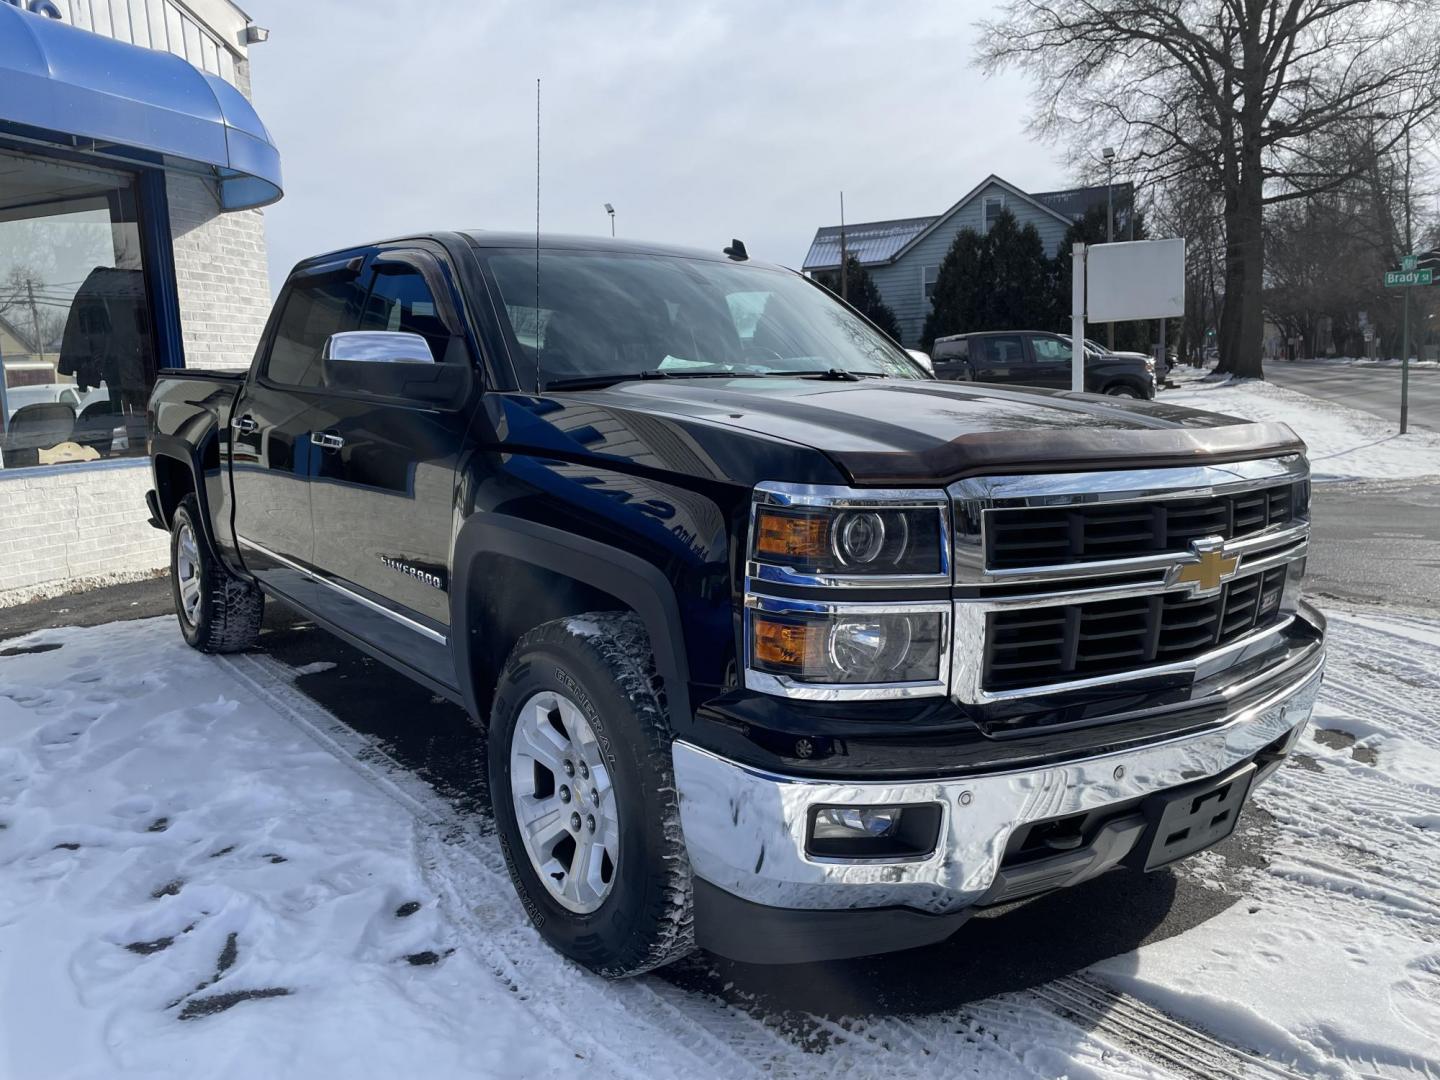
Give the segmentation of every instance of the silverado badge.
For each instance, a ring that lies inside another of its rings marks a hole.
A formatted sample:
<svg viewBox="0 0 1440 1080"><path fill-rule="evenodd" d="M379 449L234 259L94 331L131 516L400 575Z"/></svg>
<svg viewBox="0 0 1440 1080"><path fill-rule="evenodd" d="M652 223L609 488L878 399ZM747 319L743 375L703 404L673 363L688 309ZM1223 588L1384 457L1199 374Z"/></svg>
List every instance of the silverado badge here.
<svg viewBox="0 0 1440 1080"><path fill-rule="evenodd" d="M400 558L379 554L379 559L386 566L391 569L407 575L437 590L446 591L445 571L440 567L428 568L414 565Z"/></svg>
<svg viewBox="0 0 1440 1080"><path fill-rule="evenodd" d="M1225 555L1223 538L1218 537L1207 537L1190 542L1192 554L1187 561L1171 569L1168 584L1189 584L1193 595L1206 595L1217 593L1223 584L1234 577L1240 562L1240 555Z"/></svg>

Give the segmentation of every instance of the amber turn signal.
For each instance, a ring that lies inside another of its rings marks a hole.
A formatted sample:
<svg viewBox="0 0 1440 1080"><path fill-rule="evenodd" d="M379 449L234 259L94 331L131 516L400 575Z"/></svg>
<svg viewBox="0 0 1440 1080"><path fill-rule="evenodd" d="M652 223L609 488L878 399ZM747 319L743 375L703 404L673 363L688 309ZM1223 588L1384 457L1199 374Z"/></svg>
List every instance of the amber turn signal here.
<svg viewBox="0 0 1440 1080"><path fill-rule="evenodd" d="M819 648L823 627L817 624L793 623L777 621L755 613L751 619L753 639L753 659L770 667L799 669L803 668L810 651Z"/></svg>
<svg viewBox="0 0 1440 1080"><path fill-rule="evenodd" d="M756 548L759 554L789 558L822 559L828 554L830 520L826 515L785 513L761 508L758 514L756 533Z"/></svg>

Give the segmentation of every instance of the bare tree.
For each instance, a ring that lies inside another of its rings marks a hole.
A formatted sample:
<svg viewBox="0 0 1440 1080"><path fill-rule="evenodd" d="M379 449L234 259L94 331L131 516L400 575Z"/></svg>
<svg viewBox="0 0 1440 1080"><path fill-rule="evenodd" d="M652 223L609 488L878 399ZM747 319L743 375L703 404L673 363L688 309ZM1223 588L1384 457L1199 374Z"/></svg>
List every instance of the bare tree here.
<svg viewBox="0 0 1440 1080"><path fill-rule="evenodd" d="M1368 163L1354 158L1335 167L1335 154L1318 152L1329 137L1374 122L1377 152L1388 153L1440 111L1440 0L1009 0L1001 20L982 23L980 62L988 71L1016 65L1036 78L1034 128L1071 146L1078 159L1102 142L1115 142L1142 182L1164 185L1183 179L1200 181L1221 200L1226 250L1220 334L1221 370L1262 377L1264 206L1307 197L1333 189L1362 174Z"/></svg>

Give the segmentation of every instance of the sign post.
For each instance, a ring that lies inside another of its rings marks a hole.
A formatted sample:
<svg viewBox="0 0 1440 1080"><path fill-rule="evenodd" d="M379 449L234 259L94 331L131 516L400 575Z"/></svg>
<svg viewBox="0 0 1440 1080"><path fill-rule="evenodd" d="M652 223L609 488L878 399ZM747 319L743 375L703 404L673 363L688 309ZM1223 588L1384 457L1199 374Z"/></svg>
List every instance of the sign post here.
<svg viewBox="0 0 1440 1080"><path fill-rule="evenodd" d="M1399 434L1407 434L1408 426L1409 338L1410 288L1433 285L1433 267L1419 267L1422 256L1415 254L1402 255L1400 270L1385 271L1384 287L1405 289L1403 296L1402 341L1402 365ZM1424 257L1429 261L1433 261L1433 253Z"/></svg>
<svg viewBox="0 0 1440 1080"><path fill-rule="evenodd" d="M1071 391L1078 393L1084 391L1084 330L1086 318L1085 297L1086 247L1085 243L1074 243L1072 250L1072 380Z"/></svg>

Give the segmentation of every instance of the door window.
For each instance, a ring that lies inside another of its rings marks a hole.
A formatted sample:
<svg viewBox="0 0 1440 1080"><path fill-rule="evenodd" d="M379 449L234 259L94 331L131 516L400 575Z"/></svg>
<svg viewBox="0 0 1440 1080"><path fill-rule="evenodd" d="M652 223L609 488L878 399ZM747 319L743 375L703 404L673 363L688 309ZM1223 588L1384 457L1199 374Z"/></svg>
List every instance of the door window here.
<svg viewBox="0 0 1440 1080"><path fill-rule="evenodd" d="M1071 350L1057 338L1036 336L1031 340L1037 361L1042 363L1067 362L1071 361Z"/></svg>
<svg viewBox="0 0 1440 1080"><path fill-rule="evenodd" d="M990 366L1017 366L1025 363L1025 357L1022 340L1017 334L1013 336L994 336L982 339L985 360Z"/></svg>
<svg viewBox="0 0 1440 1080"><path fill-rule="evenodd" d="M373 284L360 323L360 330L408 332L425 338L435 359L442 362L446 360L452 336L441 318L432 292L419 270L405 264L377 263Z"/></svg>
<svg viewBox="0 0 1440 1080"><path fill-rule="evenodd" d="M360 275L347 270L338 273L299 278L287 286L284 305L265 371L266 377L277 383L300 387L319 387L321 380L320 359L324 344L331 334L354 329L357 323L364 296Z"/></svg>

